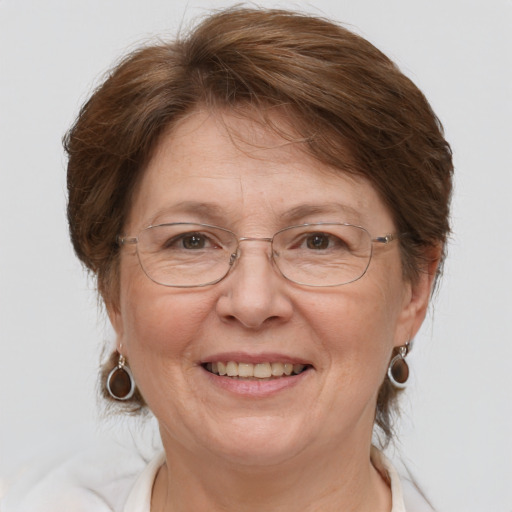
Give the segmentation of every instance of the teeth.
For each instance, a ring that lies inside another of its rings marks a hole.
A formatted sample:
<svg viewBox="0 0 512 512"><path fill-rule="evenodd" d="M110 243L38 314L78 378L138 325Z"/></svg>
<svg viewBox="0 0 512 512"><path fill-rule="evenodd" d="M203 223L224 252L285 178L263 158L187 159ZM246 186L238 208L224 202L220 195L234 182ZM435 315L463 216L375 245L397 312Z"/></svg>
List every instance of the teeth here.
<svg viewBox="0 0 512 512"><path fill-rule="evenodd" d="M250 363L239 363L238 366L238 376L241 377L253 377L254 375L254 364Z"/></svg>
<svg viewBox="0 0 512 512"><path fill-rule="evenodd" d="M218 374L222 376L226 375L227 371L226 366L226 364L222 362L218 362L217 364Z"/></svg>
<svg viewBox="0 0 512 512"><path fill-rule="evenodd" d="M284 373L284 367L283 363L272 363L271 366L271 370L272 376L282 376Z"/></svg>
<svg viewBox="0 0 512 512"><path fill-rule="evenodd" d="M222 376L245 378L269 379L273 377L277 378L301 373L306 367L306 365L300 364L282 363L278 362L268 363L239 363L232 361L227 362L206 363L205 368L212 373Z"/></svg>
<svg viewBox="0 0 512 512"><path fill-rule="evenodd" d="M226 374L230 377L237 376L239 375L238 370L238 364L230 361L230 362L227 363L226 368Z"/></svg>
<svg viewBox="0 0 512 512"><path fill-rule="evenodd" d="M253 376L259 378L269 378L272 376L271 367L270 363L260 363L254 365L254 369Z"/></svg>
<svg viewBox="0 0 512 512"><path fill-rule="evenodd" d="M293 372L294 374L298 374L302 372L304 370L305 366L306 365L300 364L294 364L293 367ZM213 369L212 371L214 371Z"/></svg>

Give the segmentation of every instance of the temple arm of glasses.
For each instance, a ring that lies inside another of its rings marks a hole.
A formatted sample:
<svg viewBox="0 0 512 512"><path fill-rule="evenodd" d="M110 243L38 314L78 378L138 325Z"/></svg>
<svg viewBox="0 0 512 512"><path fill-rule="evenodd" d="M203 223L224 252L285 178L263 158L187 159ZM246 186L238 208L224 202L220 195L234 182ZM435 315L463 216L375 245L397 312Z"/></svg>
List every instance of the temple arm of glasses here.
<svg viewBox="0 0 512 512"><path fill-rule="evenodd" d="M399 238L397 235L389 234L385 234L387 235L377 237L372 239L372 242L387 244Z"/></svg>
<svg viewBox="0 0 512 512"><path fill-rule="evenodd" d="M136 244L138 241L136 237L126 237L118 235L116 238L117 243L121 246L121 245L128 244Z"/></svg>

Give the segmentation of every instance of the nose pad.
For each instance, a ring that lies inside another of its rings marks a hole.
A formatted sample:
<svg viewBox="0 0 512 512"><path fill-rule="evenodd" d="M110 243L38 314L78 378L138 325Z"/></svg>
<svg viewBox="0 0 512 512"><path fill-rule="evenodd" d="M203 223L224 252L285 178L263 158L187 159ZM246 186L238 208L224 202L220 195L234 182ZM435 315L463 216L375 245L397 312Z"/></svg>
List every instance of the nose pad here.
<svg viewBox="0 0 512 512"><path fill-rule="evenodd" d="M236 252L231 253L229 261L229 266L228 275L235 268L238 261L240 260L242 253L241 247L237 247ZM278 253L272 250L268 254L268 259L270 263L274 270L278 270L276 264L275 259L278 255ZM248 241L246 240L255 241L260 241L269 242L269 239L251 239L247 238L245 239L241 239L241 241ZM280 273L280 271L277 272Z"/></svg>
<svg viewBox="0 0 512 512"><path fill-rule="evenodd" d="M231 254L230 257L229 263L230 271L233 266L238 258L239 258L240 252L239 248L237 251L237 252Z"/></svg>
<svg viewBox="0 0 512 512"><path fill-rule="evenodd" d="M238 260L240 259L241 253L240 248L237 248L236 252L231 253L229 260L229 267L227 273L226 271L225 277L229 276L237 265Z"/></svg>

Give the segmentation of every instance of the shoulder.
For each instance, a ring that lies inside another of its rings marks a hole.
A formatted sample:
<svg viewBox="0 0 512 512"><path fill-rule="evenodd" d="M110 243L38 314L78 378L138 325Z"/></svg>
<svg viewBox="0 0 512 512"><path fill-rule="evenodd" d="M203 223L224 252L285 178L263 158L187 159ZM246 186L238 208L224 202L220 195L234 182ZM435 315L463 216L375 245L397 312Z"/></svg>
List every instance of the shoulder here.
<svg viewBox="0 0 512 512"><path fill-rule="evenodd" d="M405 506L407 512L435 512L434 510L421 490L413 481L404 476L401 480L402 489Z"/></svg>
<svg viewBox="0 0 512 512"><path fill-rule="evenodd" d="M122 510L128 496L137 478L147 465L147 460L142 454L131 448L104 442L87 451L76 455L65 462L50 468L40 465L24 472L8 489L4 497L0 502L2 512L70 512L117 512Z"/></svg>
<svg viewBox="0 0 512 512"><path fill-rule="evenodd" d="M398 472L392 462L381 452L372 446L371 459L373 464L390 486L392 495L392 512L435 512L428 500L417 485L411 478L404 476Z"/></svg>

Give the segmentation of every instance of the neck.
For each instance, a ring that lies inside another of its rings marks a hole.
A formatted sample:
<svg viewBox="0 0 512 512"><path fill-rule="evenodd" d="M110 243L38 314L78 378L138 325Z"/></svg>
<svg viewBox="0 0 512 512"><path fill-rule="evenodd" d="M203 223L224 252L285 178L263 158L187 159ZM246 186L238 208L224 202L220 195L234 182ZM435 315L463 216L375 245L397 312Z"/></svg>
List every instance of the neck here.
<svg viewBox="0 0 512 512"><path fill-rule="evenodd" d="M370 462L369 447L365 450L351 449L343 450L329 446L325 452L312 457L302 454L291 460L271 466L257 467L227 463L223 460L195 456L182 448L173 446L171 450L166 449L168 461L159 472L153 489L152 512L183 512L193 510L252 512L258 510L287 511L292 510L334 512L344 511L359 512L389 512L391 508L391 497L389 488Z"/></svg>

